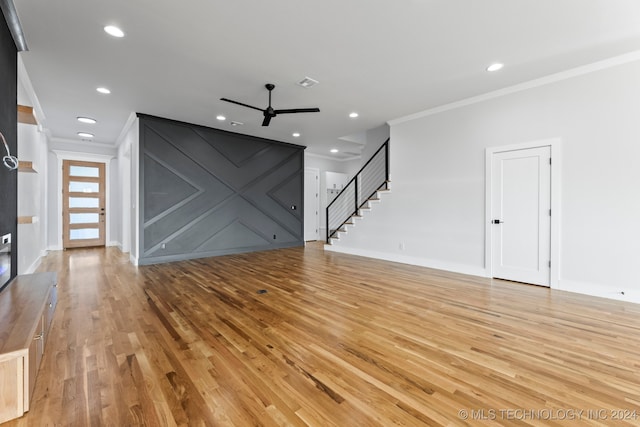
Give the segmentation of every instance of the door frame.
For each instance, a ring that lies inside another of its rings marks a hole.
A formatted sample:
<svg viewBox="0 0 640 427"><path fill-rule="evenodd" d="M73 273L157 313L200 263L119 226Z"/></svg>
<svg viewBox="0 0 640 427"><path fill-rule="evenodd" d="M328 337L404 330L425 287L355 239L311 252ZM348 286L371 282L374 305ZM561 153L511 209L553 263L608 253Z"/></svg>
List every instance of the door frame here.
<svg viewBox="0 0 640 427"><path fill-rule="evenodd" d="M320 172L319 168L305 167L304 170L305 176L308 171L314 173L316 177L314 188L314 190L317 194L315 206L313 207L316 211L316 241L321 240L320 225ZM305 230L306 226L306 220L303 227L303 240L306 242ZM304 181L304 189L306 195L306 178ZM308 207L305 204L304 208L304 212L307 212Z"/></svg>
<svg viewBox="0 0 640 427"><path fill-rule="evenodd" d="M80 153L60 150L51 150L57 157L56 179L57 185L57 203L55 208L57 228L56 238L56 242L52 249L55 250L63 250L63 218L62 211L63 201L62 197L63 179L62 167L64 160L70 160L105 163L105 169L105 246L113 246L118 244L111 242L110 218L112 217L110 195L111 191L110 170L110 162L116 155Z"/></svg>
<svg viewBox="0 0 640 427"><path fill-rule="evenodd" d="M493 217L492 206L492 180L493 158L494 154L504 152L544 147L550 147L552 160L551 167L551 217L550 256L551 262L549 288L558 288L560 271L560 241L561 231L560 227L561 211L560 201L561 179L561 152L562 140L558 138L546 139L486 148L485 153L485 269L487 277L493 277L492 249L494 241L491 221Z"/></svg>
<svg viewBox="0 0 640 427"><path fill-rule="evenodd" d="M103 162L90 162L70 160L63 160L63 186L62 190L63 198L63 249L94 247L106 247L106 164ZM85 238L71 239L71 233L76 227L94 229L98 229L98 234L97 238ZM98 192L86 193L83 191L72 191L69 189L71 182L82 183L91 183L98 184ZM93 207L85 206L71 206L71 197L75 197L84 198L85 196L98 200L98 206ZM73 224L70 218L75 214L97 214L97 220L94 222L85 222ZM74 166L79 167L98 169L98 177L93 176L73 175L71 171Z"/></svg>

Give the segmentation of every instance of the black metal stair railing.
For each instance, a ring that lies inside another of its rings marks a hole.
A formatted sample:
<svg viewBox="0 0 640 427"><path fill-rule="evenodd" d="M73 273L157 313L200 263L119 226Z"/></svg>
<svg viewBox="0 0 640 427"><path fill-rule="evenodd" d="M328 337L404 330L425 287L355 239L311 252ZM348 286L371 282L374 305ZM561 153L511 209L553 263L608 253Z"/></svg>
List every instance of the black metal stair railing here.
<svg viewBox="0 0 640 427"><path fill-rule="evenodd" d="M358 215L360 210L379 190L388 189L389 175L389 139L384 143L351 180L331 203L326 207L326 242L330 244L330 239L354 216Z"/></svg>

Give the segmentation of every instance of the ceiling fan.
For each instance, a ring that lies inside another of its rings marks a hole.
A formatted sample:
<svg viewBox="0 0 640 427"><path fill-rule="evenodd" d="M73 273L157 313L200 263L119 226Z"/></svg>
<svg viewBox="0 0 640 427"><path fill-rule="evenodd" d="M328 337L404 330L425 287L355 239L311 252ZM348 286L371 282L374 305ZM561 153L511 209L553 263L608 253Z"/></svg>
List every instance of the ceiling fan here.
<svg viewBox="0 0 640 427"><path fill-rule="evenodd" d="M280 114L301 113L320 112L320 108L305 108L287 109L283 109L275 110L271 105L271 91L275 88L274 84L269 83L264 86L269 92L269 104L267 108L263 109L226 98L221 98L221 100L257 110L262 112L264 117L262 124L262 126L269 126L270 120Z"/></svg>

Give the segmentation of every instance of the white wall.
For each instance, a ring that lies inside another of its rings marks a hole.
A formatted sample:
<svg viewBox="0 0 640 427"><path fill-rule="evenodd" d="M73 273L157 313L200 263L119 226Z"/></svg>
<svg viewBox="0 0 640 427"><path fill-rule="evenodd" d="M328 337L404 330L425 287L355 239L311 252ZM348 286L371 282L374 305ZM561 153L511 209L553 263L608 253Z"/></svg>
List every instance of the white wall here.
<svg viewBox="0 0 640 427"><path fill-rule="evenodd" d="M485 240L485 156L485 148L559 137L562 141L560 213L551 219L560 223L559 277L558 288L589 294L640 302L640 271L637 267L640 256L640 166L640 61L635 61L591 72L449 110L444 108L411 120L391 122L391 158L392 192L332 249L478 275L487 275L484 256Z"/></svg>
<svg viewBox="0 0 640 427"><path fill-rule="evenodd" d="M122 235L122 207L121 180L119 162L118 158L116 157L109 162L108 167L110 168L109 173L111 186L107 189L109 192L109 214L107 217L109 224L108 228L109 232L107 236L106 245L109 246L117 246L121 249Z"/></svg>
<svg viewBox="0 0 640 427"><path fill-rule="evenodd" d="M32 217L33 223L18 224L18 274L24 274L33 273L39 264L40 258L45 254L44 227L43 217L45 212L43 205L43 200L46 172L46 151L47 143L45 135L38 131L37 125L18 123L18 151L17 156L20 161L31 161L37 173L18 172L18 216Z"/></svg>
<svg viewBox="0 0 640 427"><path fill-rule="evenodd" d="M37 173L18 172L18 216L29 216L33 217L34 222L29 224L19 224L17 236L18 242L18 274L30 274L38 267L41 257L46 255L46 241L47 225L46 221L47 203L47 159L48 139L41 126L18 123L18 141L17 158L22 161L31 161ZM17 100L19 105L33 106L38 120L42 120L38 101L22 62L19 57L18 62L18 87Z"/></svg>
<svg viewBox="0 0 640 427"><path fill-rule="evenodd" d="M132 114L118 141L118 151L117 155L118 161L118 175L120 180L118 189L120 198L121 208L120 234L121 238L120 243L121 250L124 252L130 252L130 257L133 263L137 264L138 253L137 248L137 240L138 224L136 211L138 203L138 183L137 179L138 173L138 167L137 156L139 144L139 122L135 114Z"/></svg>
<svg viewBox="0 0 640 427"><path fill-rule="evenodd" d="M372 129L366 131L366 143L362 150L361 159L361 166L363 166L375 153L386 140L390 137L390 126L386 123L382 125Z"/></svg>

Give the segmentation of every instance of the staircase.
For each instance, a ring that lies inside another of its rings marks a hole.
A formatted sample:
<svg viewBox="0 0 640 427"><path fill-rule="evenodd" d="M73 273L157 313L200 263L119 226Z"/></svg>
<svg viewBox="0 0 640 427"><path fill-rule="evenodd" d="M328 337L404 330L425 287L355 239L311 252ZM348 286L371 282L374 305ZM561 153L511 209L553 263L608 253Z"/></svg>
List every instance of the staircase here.
<svg viewBox="0 0 640 427"><path fill-rule="evenodd" d="M389 191L389 139L384 143L351 180L331 203L326 207L326 227L327 233L326 240L327 244L332 244L334 239L340 239L340 233L346 233L348 226L354 225L356 220L362 217L364 211L371 209L373 205L379 201L381 192Z"/></svg>

